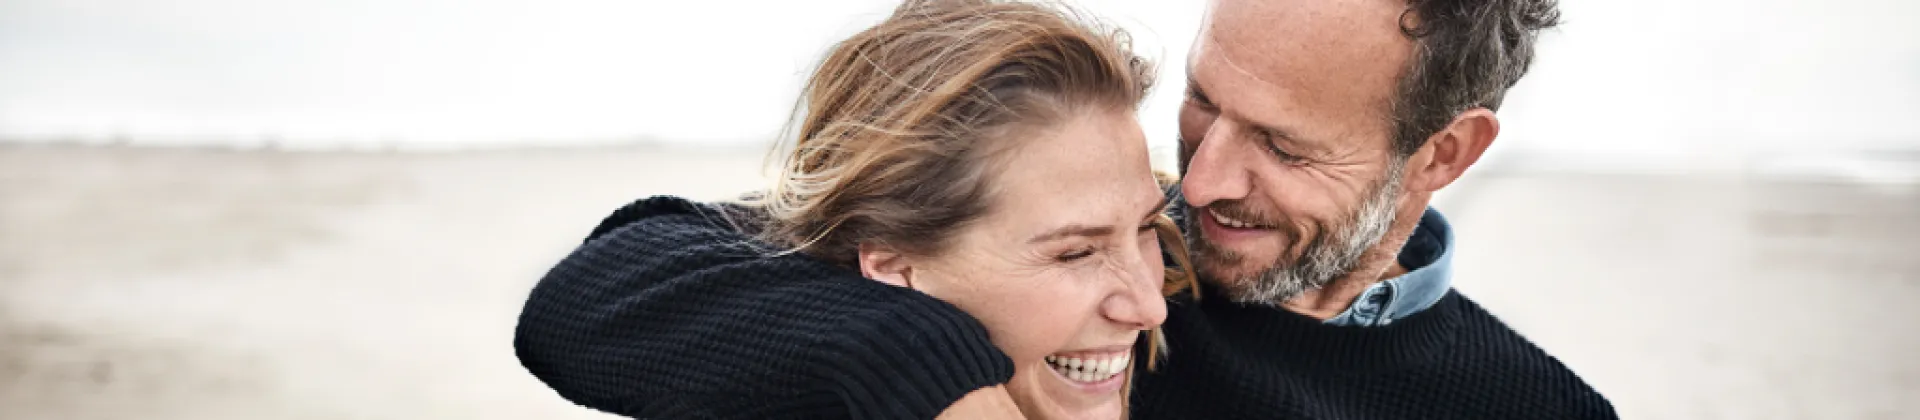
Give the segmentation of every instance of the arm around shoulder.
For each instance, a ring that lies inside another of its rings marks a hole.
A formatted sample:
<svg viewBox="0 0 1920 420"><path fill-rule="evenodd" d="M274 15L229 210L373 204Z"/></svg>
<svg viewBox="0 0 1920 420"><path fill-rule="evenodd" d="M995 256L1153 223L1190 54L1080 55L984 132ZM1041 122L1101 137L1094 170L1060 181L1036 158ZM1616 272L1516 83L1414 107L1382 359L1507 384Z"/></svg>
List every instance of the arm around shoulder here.
<svg viewBox="0 0 1920 420"><path fill-rule="evenodd" d="M603 222L592 237L547 273L529 296L516 329L515 350L527 370L573 403L634 417L769 418L819 417L894 418L894 414L933 414L973 390L1006 382L1011 376L1011 363L988 342L983 326L960 310L923 294L860 278L857 273L798 255L774 256L716 218L709 207L669 197L636 201Z"/></svg>

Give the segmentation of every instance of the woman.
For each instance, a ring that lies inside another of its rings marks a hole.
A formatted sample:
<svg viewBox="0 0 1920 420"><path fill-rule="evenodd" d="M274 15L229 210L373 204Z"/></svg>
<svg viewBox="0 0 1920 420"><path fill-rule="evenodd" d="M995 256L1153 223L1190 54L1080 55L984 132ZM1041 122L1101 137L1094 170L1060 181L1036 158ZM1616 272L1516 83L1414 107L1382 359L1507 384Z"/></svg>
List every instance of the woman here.
<svg viewBox="0 0 1920 420"><path fill-rule="evenodd" d="M885 21L837 45L810 79L776 184L769 192L730 206L706 206L671 197L644 199L616 212L537 286L523 314L515 344L524 365L565 397L598 409L644 418L931 418L963 394L1001 384L1026 418L1122 418L1136 344L1163 320L1168 284L1156 229L1172 229L1160 213L1166 199L1149 167L1146 143L1133 111L1150 85L1149 66L1126 51L1123 34L1082 24L1058 10L1027 3L953 0L908 2ZM887 313L802 311L782 301L799 296L826 301L849 301L896 293L922 293L937 299ZM823 335L899 330L900 340L856 348L814 347ZM765 337L754 342L715 342L712 332L745 330ZM934 390L912 385L927 377L952 379ZM698 311L672 310L678 305L734 305ZM919 331L958 331L973 338L926 335ZM806 364L762 362L808 359Z"/></svg>

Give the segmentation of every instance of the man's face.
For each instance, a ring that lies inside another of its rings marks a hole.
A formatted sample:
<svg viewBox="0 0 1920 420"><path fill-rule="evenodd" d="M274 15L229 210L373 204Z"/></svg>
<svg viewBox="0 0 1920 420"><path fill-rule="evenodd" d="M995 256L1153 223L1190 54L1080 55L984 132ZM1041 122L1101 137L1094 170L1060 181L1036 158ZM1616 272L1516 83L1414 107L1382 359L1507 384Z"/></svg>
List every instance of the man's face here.
<svg viewBox="0 0 1920 420"><path fill-rule="evenodd" d="M1352 272L1365 251L1376 246L1392 224L1399 199L1400 160L1391 155L1390 103L1414 46L1399 30L1399 17L1406 4L1400 0L1219 0L1210 11L1190 57L1189 95L1180 115L1182 191L1193 211L1188 219L1188 238L1202 276L1243 302L1277 303Z"/></svg>

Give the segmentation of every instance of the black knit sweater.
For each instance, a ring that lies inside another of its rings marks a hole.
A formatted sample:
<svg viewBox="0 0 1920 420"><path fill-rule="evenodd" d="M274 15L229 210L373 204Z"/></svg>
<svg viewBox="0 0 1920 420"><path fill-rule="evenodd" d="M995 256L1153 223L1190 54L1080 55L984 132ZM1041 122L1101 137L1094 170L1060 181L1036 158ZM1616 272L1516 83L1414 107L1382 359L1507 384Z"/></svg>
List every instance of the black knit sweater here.
<svg viewBox="0 0 1920 420"><path fill-rule="evenodd" d="M960 310L919 293L860 278L856 272L797 255L771 256L722 215L735 212L672 198L651 198L630 205L604 220L585 243L556 267L535 287L522 315L514 345L524 365L564 397L585 406L638 418L811 418L928 419L969 391L1009 380L1012 364L990 344L984 328ZM1276 308L1232 304L1222 296L1180 297L1170 304L1166 327L1170 352L1154 372L1140 369L1132 404L1135 419L1615 419L1611 405L1569 370L1457 292L1451 292L1432 308L1385 327L1338 327Z"/></svg>
<svg viewBox="0 0 1920 420"><path fill-rule="evenodd" d="M983 325L957 308L910 289L887 286L845 269L798 255L773 256L775 250L757 245L729 224L736 212L658 196L630 204L603 220L584 244L560 262L535 286L520 317L515 340L516 355L532 374L574 403L617 414L646 419L890 419L931 418L968 392L1011 379L1013 363L990 343Z"/></svg>
<svg viewBox="0 0 1920 420"><path fill-rule="evenodd" d="M1266 306L1233 304L1224 296L1209 294L1199 302L1171 300L1165 330L1171 351L1155 371L1139 370L1139 385L1132 396L1135 419L1616 419L1612 405L1561 363L1502 324L1474 302L1452 290L1433 307L1388 325L1375 327L1332 326L1306 316Z"/></svg>

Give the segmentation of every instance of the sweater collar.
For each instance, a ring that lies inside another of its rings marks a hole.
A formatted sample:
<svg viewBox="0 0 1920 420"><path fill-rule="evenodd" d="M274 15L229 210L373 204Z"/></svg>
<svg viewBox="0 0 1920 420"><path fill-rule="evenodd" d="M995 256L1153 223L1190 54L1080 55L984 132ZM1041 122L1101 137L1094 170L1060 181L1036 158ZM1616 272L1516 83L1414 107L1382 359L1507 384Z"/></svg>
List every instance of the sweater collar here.
<svg viewBox="0 0 1920 420"><path fill-rule="evenodd" d="M1170 309L1166 331L1173 343L1181 343L1193 336L1216 336L1228 341L1221 346L1244 356L1308 370L1347 374L1380 369L1391 369L1431 362L1451 348L1461 327L1464 298L1449 289L1431 308L1380 327L1356 327L1332 325L1311 317L1268 305L1236 303L1213 288L1202 287L1202 300L1194 303L1175 301L1169 304L1182 306L1195 305L1196 311ZM1274 360L1271 355L1292 355Z"/></svg>

